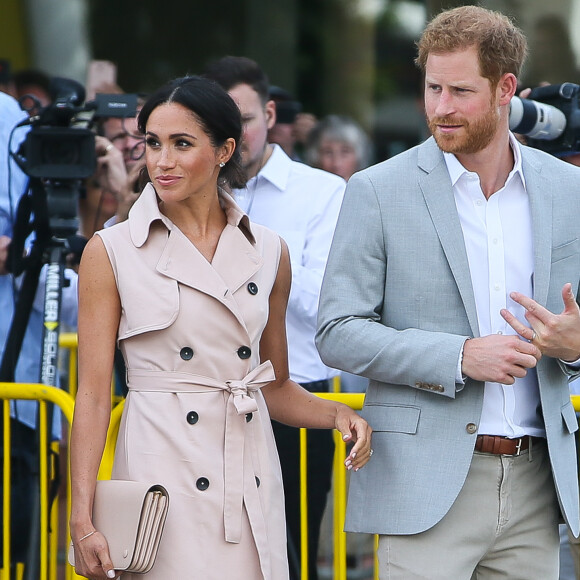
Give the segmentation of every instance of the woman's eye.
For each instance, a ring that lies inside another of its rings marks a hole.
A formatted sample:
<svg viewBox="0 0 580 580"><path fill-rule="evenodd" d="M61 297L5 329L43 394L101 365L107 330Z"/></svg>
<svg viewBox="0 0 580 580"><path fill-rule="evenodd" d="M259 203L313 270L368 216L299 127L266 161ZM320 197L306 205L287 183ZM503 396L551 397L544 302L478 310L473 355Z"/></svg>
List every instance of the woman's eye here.
<svg viewBox="0 0 580 580"><path fill-rule="evenodd" d="M158 144L157 140L151 137L147 137L145 140L146 146L149 147L154 147L158 145Z"/></svg>

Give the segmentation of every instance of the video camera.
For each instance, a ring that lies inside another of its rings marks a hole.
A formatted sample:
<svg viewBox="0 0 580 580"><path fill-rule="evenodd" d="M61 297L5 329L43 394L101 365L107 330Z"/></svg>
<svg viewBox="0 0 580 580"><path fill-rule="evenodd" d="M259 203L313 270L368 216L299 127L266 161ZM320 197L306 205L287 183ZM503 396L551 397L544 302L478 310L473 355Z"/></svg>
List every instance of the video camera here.
<svg viewBox="0 0 580 580"><path fill-rule="evenodd" d="M580 152L580 85L567 82L562 84L537 87L532 90L528 98L524 99L513 97L510 104L509 126L512 131L525 135L530 146L544 151L558 157L562 157Z"/></svg>
<svg viewBox="0 0 580 580"><path fill-rule="evenodd" d="M18 126L31 126L17 153L12 154L19 167L31 178L30 185L36 209L31 210L24 196L21 201L24 209L18 214L15 229L25 230L24 222L28 221L31 215L35 215L36 222L46 222L49 234L62 239L75 235L78 229L77 200L81 193L82 180L94 174L97 164L95 137L92 128L96 119L111 117L135 117L137 110L137 94L97 94L95 100L85 103L85 89L81 84L71 79L54 77L50 85L51 104L41 109L38 114L23 121ZM17 271L13 265L13 272Z"/></svg>
<svg viewBox="0 0 580 580"><path fill-rule="evenodd" d="M31 177L43 179L83 179L93 174L96 168L96 159L94 134L91 128L96 119L107 117L135 117L137 109L137 94L97 94L95 100L84 104L85 91L82 85L74 80L56 77L52 80L50 93L53 100L51 104L41 110L38 115L22 123L31 125L31 129L15 157L16 161L24 172Z"/></svg>

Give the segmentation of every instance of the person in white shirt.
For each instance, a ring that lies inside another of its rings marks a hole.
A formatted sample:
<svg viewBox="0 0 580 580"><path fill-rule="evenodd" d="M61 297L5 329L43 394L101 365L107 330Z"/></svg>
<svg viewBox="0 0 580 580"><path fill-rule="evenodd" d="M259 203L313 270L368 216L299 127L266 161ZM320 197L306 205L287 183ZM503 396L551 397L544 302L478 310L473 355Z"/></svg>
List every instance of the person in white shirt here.
<svg viewBox="0 0 580 580"><path fill-rule="evenodd" d="M292 283L287 312L287 328L290 372L291 378L312 392L329 391L329 381L339 373L323 364L314 343L320 288L345 186L342 178L290 159L278 145L268 144L267 132L275 123L276 115L275 102L270 100L268 77L255 61L247 58L229 56L210 64L205 71L205 76L217 82L226 89L240 108L244 125L242 145L242 160L249 179L246 188L234 192L237 201L253 221L273 229L285 240L289 248L292 271ZM308 529L309 579L317 580L316 565L320 525L330 485L334 446L330 432L312 429L308 434ZM281 462L285 493L291 578L299 578L300 516L299 491L299 433L297 429L273 422L273 426Z"/></svg>
<svg viewBox="0 0 580 580"><path fill-rule="evenodd" d="M580 531L579 500L574 435L578 427L567 384L578 372L580 353L580 310L575 298L580 290L580 170L543 152L519 144L509 130L509 108L528 46L524 35L505 15L475 6L464 6L440 13L427 26L419 40L417 62L425 77L425 110L432 137L412 149L350 177L326 269L320 300L317 344L324 362L370 378L363 414L373 429L373 461L349 486L346 530L379 534L379 577L392 580L494 580L499 579L554 580L558 577L559 521L563 517L576 537Z"/></svg>

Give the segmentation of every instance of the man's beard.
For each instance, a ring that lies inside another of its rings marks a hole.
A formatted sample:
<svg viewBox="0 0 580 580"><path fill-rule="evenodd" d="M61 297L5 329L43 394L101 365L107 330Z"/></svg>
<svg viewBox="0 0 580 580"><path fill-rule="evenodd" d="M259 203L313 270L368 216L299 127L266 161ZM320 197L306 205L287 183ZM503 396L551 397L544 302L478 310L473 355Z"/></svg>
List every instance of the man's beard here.
<svg viewBox="0 0 580 580"><path fill-rule="evenodd" d="M496 133L499 125L499 115L495 106L491 105L487 112L480 117L470 122L460 117L433 117L427 120L429 128L439 147L444 152L456 154L471 154L479 152L489 145ZM461 134L446 134L439 131L438 125L462 125Z"/></svg>

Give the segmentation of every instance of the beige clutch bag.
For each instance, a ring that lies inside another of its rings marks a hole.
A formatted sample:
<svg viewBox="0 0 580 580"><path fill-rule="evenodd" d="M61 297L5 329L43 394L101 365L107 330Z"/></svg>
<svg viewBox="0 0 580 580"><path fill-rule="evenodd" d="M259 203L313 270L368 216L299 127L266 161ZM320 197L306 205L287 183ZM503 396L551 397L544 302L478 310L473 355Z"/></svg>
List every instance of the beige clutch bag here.
<svg viewBox="0 0 580 580"><path fill-rule="evenodd" d="M169 496L164 486L131 481L115 480L99 480L96 486L93 510L93 523L96 529L104 535L108 543L110 554L115 570L137 573L146 573L153 567L168 509ZM74 566L74 548L71 541L68 556L69 563Z"/></svg>

